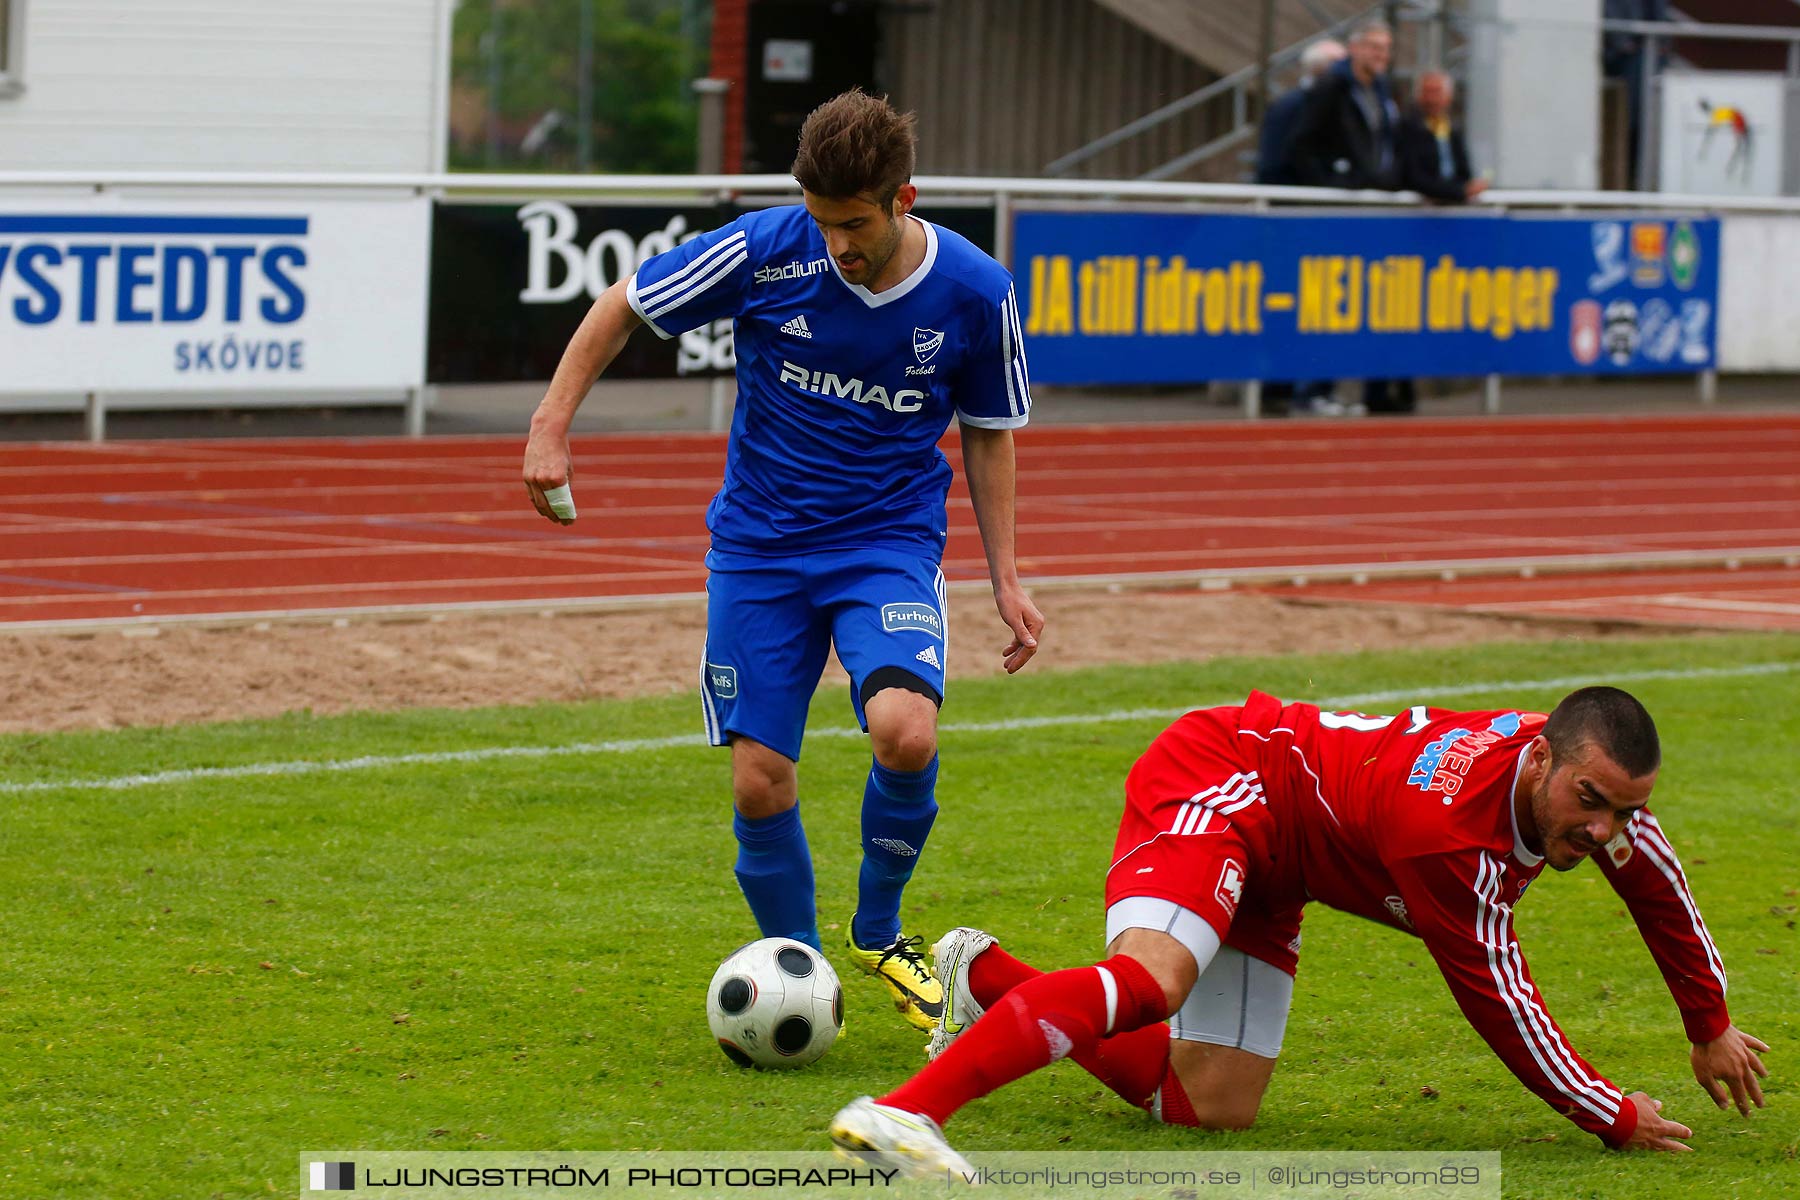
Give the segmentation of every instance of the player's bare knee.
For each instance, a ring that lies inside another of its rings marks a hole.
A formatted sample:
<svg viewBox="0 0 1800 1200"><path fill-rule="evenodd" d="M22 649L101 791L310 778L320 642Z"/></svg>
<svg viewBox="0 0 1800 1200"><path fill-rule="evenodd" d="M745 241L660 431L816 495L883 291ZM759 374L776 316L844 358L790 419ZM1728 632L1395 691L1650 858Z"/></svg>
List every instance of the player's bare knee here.
<svg viewBox="0 0 1800 1200"><path fill-rule="evenodd" d="M735 809L745 817L753 820L772 816L791 808L797 803L797 774L794 762L765 747L747 742L733 742L732 786Z"/></svg>
<svg viewBox="0 0 1800 1200"><path fill-rule="evenodd" d="M1166 1007L1161 1015L1165 1018L1179 1010L1193 988L1198 977L1198 966L1191 951L1175 938L1158 930L1133 927L1121 933L1109 947L1109 954L1127 955L1139 962L1152 977L1162 991Z"/></svg>
<svg viewBox="0 0 1800 1200"><path fill-rule="evenodd" d="M900 688L886 688L872 696L865 706L874 758L889 770L911 773L927 769L937 752L936 728L937 710L934 700L916 692Z"/></svg>
<svg viewBox="0 0 1800 1200"><path fill-rule="evenodd" d="M1226 1099L1210 1104L1190 1098L1190 1102L1193 1106L1197 1128L1213 1131L1241 1131L1251 1128L1257 1116L1257 1107Z"/></svg>
<svg viewBox="0 0 1800 1200"><path fill-rule="evenodd" d="M871 731L874 756L881 765L893 771L914 773L925 770L937 753L935 729L928 725L911 725L895 730L887 731L885 735L878 737Z"/></svg>

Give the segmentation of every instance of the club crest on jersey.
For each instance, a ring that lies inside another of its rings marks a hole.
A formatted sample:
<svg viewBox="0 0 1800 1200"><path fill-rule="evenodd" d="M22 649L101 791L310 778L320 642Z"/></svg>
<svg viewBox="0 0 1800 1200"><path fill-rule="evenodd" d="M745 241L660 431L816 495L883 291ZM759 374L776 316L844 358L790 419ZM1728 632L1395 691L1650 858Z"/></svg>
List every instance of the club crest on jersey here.
<svg viewBox="0 0 1800 1200"><path fill-rule="evenodd" d="M888 633L909 632L924 632L941 639L942 625L940 614L929 605L921 602L899 602L884 605L881 610L883 630Z"/></svg>
<svg viewBox="0 0 1800 1200"><path fill-rule="evenodd" d="M1225 910L1228 917L1234 917L1241 898L1244 884L1243 868L1235 859L1227 858L1224 863L1215 890L1215 898Z"/></svg>
<svg viewBox="0 0 1800 1200"><path fill-rule="evenodd" d="M944 340L944 332L915 327L913 334L913 353L920 364L928 363L940 348Z"/></svg>
<svg viewBox="0 0 1800 1200"><path fill-rule="evenodd" d="M1616 868L1625 866L1633 856L1634 848L1628 832L1622 830L1605 844L1604 848L1612 865Z"/></svg>

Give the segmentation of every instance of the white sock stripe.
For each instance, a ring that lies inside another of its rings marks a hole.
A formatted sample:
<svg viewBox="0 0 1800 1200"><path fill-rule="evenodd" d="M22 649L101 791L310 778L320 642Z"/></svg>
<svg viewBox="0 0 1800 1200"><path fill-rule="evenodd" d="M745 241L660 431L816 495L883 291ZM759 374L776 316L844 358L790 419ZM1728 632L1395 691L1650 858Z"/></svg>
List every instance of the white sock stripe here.
<svg viewBox="0 0 1800 1200"><path fill-rule="evenodd" d="M1118 991L1116 980L1108 968L1096 965L1095 969L1099 975L1105 999L1105 1022L1103 1036L1111 1036L1116 1022Z"/></svg>
<svg viewBox="0 0 1800 1200"><path fill-rule="evenodd" d="M666 277L638 290L640 301L647 306L664 293L685 286L683 281L708 269L709 264L742 248L747 251L747 231L741 230L723 239L688 263Z"/></svg>
<svg viewBox="0 0 1800 1200"><path fill-rule="evenodd" d="M1509 931L1510 908L1498 898L1504 870L1490 854L1482 854L1475 889L1477 900L1477 937L1487 951L1490 971L1500 997L1514 1020L1516 1030L1548 1083L1610 1125L1617 1118L1619 1095L1589 1077L1584 1082L1571 1053L1556 1034L1555 1027L1532 1001L1529 989L1516 969L1516 948Z"/></svg>
<svg viewBox="0 0 1800 1200"><path fill-rule="evenodd" d="M1679 859L1653 816L1645 812L1634 817L1633 823L1639 834L1633 840L1668 882L1680 900L1688 916L1691 927L1707 956L1709 965L1723 992L1728 986L1722 959L1698 910L1679 864Z"/></svg>

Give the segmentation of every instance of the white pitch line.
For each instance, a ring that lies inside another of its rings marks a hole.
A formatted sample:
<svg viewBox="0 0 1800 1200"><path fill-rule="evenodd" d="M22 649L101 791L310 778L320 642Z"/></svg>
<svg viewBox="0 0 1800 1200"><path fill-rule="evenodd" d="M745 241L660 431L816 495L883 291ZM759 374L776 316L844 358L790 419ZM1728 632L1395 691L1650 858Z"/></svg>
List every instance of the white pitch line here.
<svg viewBox="0 0 1800 1200"><path fill-rule="evenodd" d="M409 766L432 766L506 759L531 759L602 754L631 754L706 745L705 738L698 734L549 746L506 746L471 750L363 757L341 760L317 761L302 760L59 781L0 781L0 796L53 791L125 791L165 784L209 780L339 773ZM1323 708L1336 709L1422 700L1492 691L1531 690L1651 681L1749 677L1800 671L1800 663L1776 662L1717 668L1670 669L1529 680L1504 680L1359 693L1310 701ZM1150 720L1171 720L1205 705L1187 707L1118 710L1097 714L1072 714L947 724L939 732L947 734L998 732ZM806 731L811 738L849 738L866 736L857 728L828 727ZM1217 705L1236 704L1241 698L1213 702Z"/></svg>

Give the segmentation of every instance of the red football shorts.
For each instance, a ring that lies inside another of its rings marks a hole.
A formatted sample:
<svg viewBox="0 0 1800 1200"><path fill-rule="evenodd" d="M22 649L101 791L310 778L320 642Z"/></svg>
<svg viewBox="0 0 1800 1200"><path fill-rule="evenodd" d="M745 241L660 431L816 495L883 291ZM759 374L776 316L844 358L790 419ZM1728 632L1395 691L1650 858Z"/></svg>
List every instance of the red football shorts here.
<svg viewBox="0 0 1800 1200"><path fill-rule="evenodd" d="M1106 882L1106 906L1134 896L1167 900L1200 916L1218 933L1222 942L1293 975L1297 965L1301 907L1288 902L1271 903L1259 896L1258 877L1270 839L1270 816L1260 776L1238 734L1240 708L1230 707L1190 712L1157 737L1127 776L1125 807Z"/></svg>

